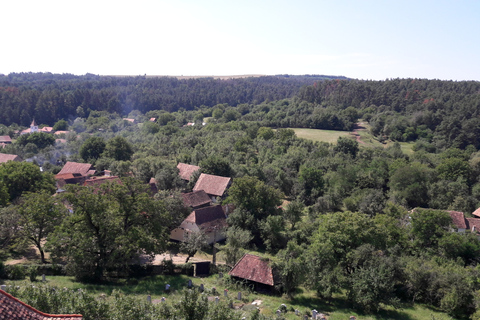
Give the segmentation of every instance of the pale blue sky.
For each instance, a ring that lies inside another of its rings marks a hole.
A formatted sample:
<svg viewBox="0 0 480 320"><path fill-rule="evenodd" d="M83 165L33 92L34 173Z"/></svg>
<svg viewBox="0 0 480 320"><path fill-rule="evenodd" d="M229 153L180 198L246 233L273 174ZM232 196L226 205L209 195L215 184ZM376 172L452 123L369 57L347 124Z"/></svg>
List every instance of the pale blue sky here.
<svg viewBox="0 0 480 320"><path fill-rule="evenodd" d="M41 72L112 75L230 75L253 74L315 74L338 75L361 79L420 78L455 80L480 80L480 1L381 0L349 1L340 0L250 1L185 0L173 1L138 0L134 1L15 0L3 1L0 22L2 33L0 55L0 73L21 72Z"/></svg>

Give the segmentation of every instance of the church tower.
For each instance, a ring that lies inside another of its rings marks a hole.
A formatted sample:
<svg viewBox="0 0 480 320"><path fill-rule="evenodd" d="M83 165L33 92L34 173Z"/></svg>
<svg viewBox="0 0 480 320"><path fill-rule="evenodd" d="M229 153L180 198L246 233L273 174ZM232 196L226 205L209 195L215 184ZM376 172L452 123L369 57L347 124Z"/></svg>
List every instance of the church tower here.
<svg viewBox="0 0 480 320"><path fill-rule="evenodd" d="M38 126L36 124L34 118L30 126L30 133L38 132Z"/></svg>

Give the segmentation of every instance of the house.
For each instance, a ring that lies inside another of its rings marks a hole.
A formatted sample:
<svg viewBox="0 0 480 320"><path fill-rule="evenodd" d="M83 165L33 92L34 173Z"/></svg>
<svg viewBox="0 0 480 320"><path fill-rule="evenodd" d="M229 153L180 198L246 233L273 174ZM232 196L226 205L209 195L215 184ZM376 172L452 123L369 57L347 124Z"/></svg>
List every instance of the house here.
<svg viewBox="0 0 480 320"><path fill-rule="evenodd" d="M40 311L26 304L3 290L0 290L0 320L6 319L39 320L50 320L54 319L63 320L82 320L83 316L78 314L62 315L57 315L47 314Z"/></svg>
<svg viewBox="0 0 480 320"><path fill-rule="evenodd" d="M221 205L212 206L196 209L182 222L180 226L171 232L170 239L178 241L183 241L189 232L196 232L203 231L207 236L207 241L210 245L215 242L223 240L227 237L223 234L223 229L227 226L225 214Z"/></svg>
<svg viewBox="0 0 480 320"><path fill-rule="evenodd" d="M211 198L214 203L217 197L223 198L226 194L227 188L231 185L232 179L229 177L225 177L207 174L202 173L194 186L193 191L204 190Z"/></svg>
<svg viewBox="0 0 480 320"><path fill-rule="evenodd" d="M156 122L157 119L154 117L153 117L148 120L151 122Z"/></svg>
<svg viewBox="0 0 480 320"><path fill-rule="evenodd" d="M462 233L467 229L467 225L465 217L463 212L453 211L447 211L450 215L451 216L453 225L454 225L457 232Z"/></svg>
<svg viewBox="0 0 480 320"><path fill-rule="evenodd" d="M53 127L44 127L38 130L40 132L48 133L52 133L53 131Z"/></svg>
<svg viewBox="0 0 480 320"><path fill-rule="evenodd" d="M0 144L11 144L12 142L11 138L9 138L11 137L7 135L5 136L0 136Z"/></svg>
<svg viewBox="0 0 480 320"><path fill-rule="evenodd" d="M228 275L241 280L246 280L253 283L257 291L262 289L267 290L272 290L275 286L279 284L278 276L276 274L275 270L273 269L269 260L258 256L249 254L245 254L235 265Z"/></svg>
<svg viewBox="0 0 480 320"><path fill-rule="evenodd" d="M178 163L177 168L179 170L179 174L182 180L190 181L190 179L194 172L195 172L201 169L200 168L199 166L191 165L183 163Z"/></svg>
<svg viewBox="0 0 480 320"><path fill-rule="evenodd" d="M208 206L212 205L211 204L211 200L204 190L201 190L192 192L188 193L185 193L181 194L183 201L184 205L193 209L196 209Z"/></svg>
<svg viewBox="0 0 480 320"><path fill-rule="evenodd" d="M96 188L97 188L104 183L109 182L114 182L121 183L121 181L119 177L117 176L102 176L100 177L94 177L88 178L83 182L83 186L90 186Z"/></svg>
<svg viewBox="0 0 480 320"><path fill-rule="evenodd" d="M10 154L6 154L0 153L0 163L5 163L9 161L23 162L21 161L23 161L21 157L17 155Z"/></svg>
<svg viewBox="0 0 480 320"><path fill-rule="evenodd" d="M478 218L466 218L467 227L471 232L475 234L480 235L480 219Z"/></svg>
<svg viewBox="0 0 480 320"><path fill-rule="evenodd" d="M87 163L80 163L72 162L68 161L57 175L69 173L78 173L84 176L92 175L96 172L95 171L92 167L92 165Z"/></svg>
<svg viewBox="0 0 480 320"><path fill-rule="evenodd" d="M55 177L57 188L57 192L61 192L67 183L68 184L76 184L80 185L83 184L87 177L79 173L66 173L62 174L59 174L55 175Z"/></svg>
<svg viewBox="0 0 480 320"><path fill-rule="evenodd" d="M136 120L131 118L123 118L123 120L128 122L135 123L136 123Z"/></svg>

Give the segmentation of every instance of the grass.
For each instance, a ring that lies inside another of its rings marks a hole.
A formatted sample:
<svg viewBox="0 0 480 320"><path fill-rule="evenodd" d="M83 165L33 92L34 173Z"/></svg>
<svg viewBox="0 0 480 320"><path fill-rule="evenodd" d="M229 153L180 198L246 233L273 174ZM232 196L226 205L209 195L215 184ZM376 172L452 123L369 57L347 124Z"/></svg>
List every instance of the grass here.
<svg viewBox="0 0 480 320"><path fill-rule="evenodd" d="M382 320L386 319L401 320L446 320L451 318L444 314L418 304L412 305L406 305L399 309L386 306L378 314L372 315L358 313L351 307L343 295L339 295L327 300L318 298L313 291L303 288L299 288L296 295L292 298L278 295L268 295L252 291L248 288L234 282L227 276L221 277L214 275L203 278L195 278L182 275L173 276L165 275L160 275L136 279L123 279L116 282L97 284L84 284L74 281L73 277L59 276L47 276L47 285L75 289L83 288L96 295L105 294L110 295L114 289L123 291L126 295L147 296L149 293L154 301L166 296L168 304L181 298L180 291L187 286L188 280L192 280L194 287L198 287L203 283L207 293L210 297L219 296L222 301L232 299L234 306L243 310L243 314L247 315L256 308L250 304L255 300L263 300L260 306L262 314L273 317L281 304L286 304L288 311L284 318L291 320L300 318L293 312L297 308L301 314L310 313L314 309L327 315L329 320L342 320L347 319L352 315L356 316L358 320ZM4 281L8 285L30 285L31 281ZM166 284L171 284L171 291L167 293L164 288ZM238 291L242 291L242 300L237 300ZM228 289L228 298L223 296L224 289ZM216 293L212 293L212 287L216 287Z"/></svg>
<svg viewBox="0 0 480 320"><path fill-rule="evenodd" d="M296 132L297 137L319 142L326 142L335 144L339 137L346 136L354 137L353 132L329 130L314 129L298 128L290 128ZM393 145L396 142L388 140L384 143L382 143L370 133L370 126L367 122L360 120L358 124L360 127L357 131L361 141L360 146L369 147L380 147L385 148ZM411 155L415 152L412 149L414 142L399 142L402 152L407 155Z"/></svg>
<svg viewBox="0 0 480 320"><path fill-rule="evenodd" d="M302 128L290 128L296 132L297 137L315 141L322 142L335 143L339 137L344 136L349 136L350 132L343 131L327 130L312 129Z"/></svg>

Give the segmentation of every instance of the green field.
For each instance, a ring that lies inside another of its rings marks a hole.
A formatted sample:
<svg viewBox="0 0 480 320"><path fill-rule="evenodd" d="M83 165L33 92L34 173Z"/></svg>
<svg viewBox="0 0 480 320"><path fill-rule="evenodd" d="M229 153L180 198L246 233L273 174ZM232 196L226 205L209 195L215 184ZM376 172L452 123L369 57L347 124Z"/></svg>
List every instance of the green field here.
<svg viewBox="0 0 480 320"><path fill-rule="evenodd" d="M290 128L296 132L297 137L319 142L336 143L339 137L351 137L352 139L356 139L352 132L343 131L327 130L316 129L298 128ZM360 148L363 146L368 147L380 147L385 148L393 145L395 142L388 140L384 143L379 142L369 131L369 127L368 123L362 122L361 124L364 128L357 131L360 137L360 139L363 143L359 143ZM407 155L413 154L412 148L414 144L413 142L399 142L402 151Z"/></svg>
<svg viewBox="0 0 480 320"><path fill-rule="evenodd" d="M335 143L339 137L344 136L351 136L349 132L344 131L326 130L313 129L301 128L290 128L296 132L297 137L315 141L322 142Z"/></svg>
<svg viewBox="0 0 480 320"><path fill-rule="evenodd" d="M317 297L314 292L302 288L298 289L297 294L290 298L286 296L261 294L236 284L226 275L221 278L217 275L213 275L203 278L195 278L182 275L172 276L160 275L138 279L119 280L115 283L99 284L83 284L74 281L72 277L58 276L47 276L46 285L62 288L77 289L82 288L96 295L106 294L110 295L114 289L122 290L125 294L145 298L150 294L154 303L158 303L159 299L166 297L168 304L181 299L181 290L185 288L188 280L192 278L193 286L197 288L203 283L208 296L212 298L216 296L225 301L232 299L234 307L240 310L243 315L247 316L256 308L250 304L256 300L261 300L260 308L262 314L271 317L275 317L275 312L281 304L286 304L288 311L285 315L285 319L300 319L293 310L298 309L302 315L315 309L321 313L326 314L329 320L344 320L353 315L359 320L382 320L386 319L399 320L451 320L452 318L443 313L430 309L418 304L406 304L400 308L384 307L377 315L362 314L355 311L346 300L344 295L338 295L326 301ZM4 281L8 285L28 286L32 284L29 280L24 281ZM166 284L171 284L171 290L168 294L164 289ZM237 299L238 291L242 291L242 300ZM228 289L228 297L223 296L224 289ZM40 281L35 283L36 287L41 285ZM212 293L212 287L216 287L216 292Z"/></svg>

